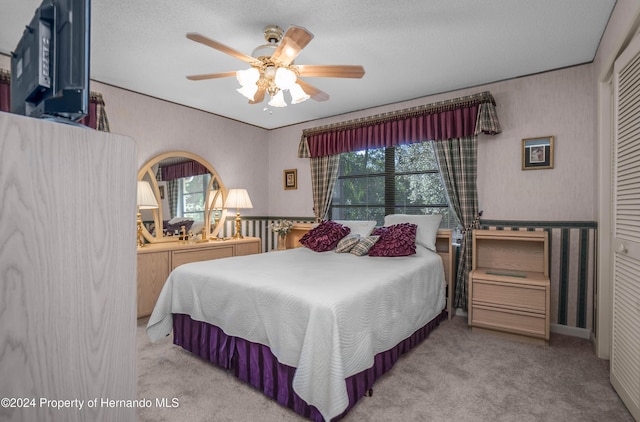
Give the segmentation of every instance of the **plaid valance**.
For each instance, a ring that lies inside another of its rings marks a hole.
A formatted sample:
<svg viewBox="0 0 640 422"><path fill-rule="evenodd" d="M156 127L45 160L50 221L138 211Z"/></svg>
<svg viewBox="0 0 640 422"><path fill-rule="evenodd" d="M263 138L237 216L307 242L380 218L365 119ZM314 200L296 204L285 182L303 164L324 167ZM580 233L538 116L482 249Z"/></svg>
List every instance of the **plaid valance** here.
<svg viewBox="0 0 640 422"><path fill-rule="evenodd" d="M370 148L386 147L395 145L427 141L437 141L474 136L480 133L491 134L501 133L501 129L495 108L495 101L489 91L477 94L410 108L304 130L298 150L298 156L302 158L332 155Z"/></svg>

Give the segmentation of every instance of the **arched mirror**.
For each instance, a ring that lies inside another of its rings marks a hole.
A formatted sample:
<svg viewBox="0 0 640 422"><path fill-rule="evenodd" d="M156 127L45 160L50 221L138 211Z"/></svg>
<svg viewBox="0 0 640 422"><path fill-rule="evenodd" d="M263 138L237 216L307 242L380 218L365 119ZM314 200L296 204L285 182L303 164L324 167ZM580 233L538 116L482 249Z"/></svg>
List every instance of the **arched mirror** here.
<svg viewBox="0 0 640 422"><path fill-rule="evenodd" d="M161 154L148 161L138 172L138 180L149 183L158 204L158 209L140 209L141 219L143 223L142 234L149 243L178 241L182 230L193 233L199 240L204 229L210 238L216 238L223 225L226 214L222 208L227 194L221 179L213 168L206 160L192 153L181 151L174 151Z"/></svg>

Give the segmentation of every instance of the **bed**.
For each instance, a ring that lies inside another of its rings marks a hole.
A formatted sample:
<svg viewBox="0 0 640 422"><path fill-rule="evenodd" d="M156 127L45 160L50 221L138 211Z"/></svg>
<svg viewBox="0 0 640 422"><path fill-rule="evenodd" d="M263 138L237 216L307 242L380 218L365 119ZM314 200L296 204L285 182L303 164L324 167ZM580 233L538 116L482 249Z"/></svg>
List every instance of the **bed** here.
<svg viewBox="0 0 640 422"><path fill-rule="evenodd" d="M174 343L230 371L281 404L312 420L335 420L346 414L372 387L375 380L390 369L400 356L424 339L447 315L451 316L451 286L452 252L450 231L438 231L434 251L417 244L415 255L390 258L353 255L349 253L317 252L305 247L261 254L192 263L177 267L169 276L148 323L147 332L152 342L174 332Z"/></svg>

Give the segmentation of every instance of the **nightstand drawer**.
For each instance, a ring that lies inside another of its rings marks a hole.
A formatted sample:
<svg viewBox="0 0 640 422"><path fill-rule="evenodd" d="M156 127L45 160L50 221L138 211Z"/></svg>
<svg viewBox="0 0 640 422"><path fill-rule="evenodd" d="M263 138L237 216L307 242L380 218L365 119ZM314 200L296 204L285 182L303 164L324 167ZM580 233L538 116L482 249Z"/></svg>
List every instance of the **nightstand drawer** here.
<svg viewBox="0 0 640 422"><path fill-rule="evenodd" d="M523 312L517 312L501 309L485 307L480 305L475 305L473 312L473 317L472 326L489 328L512 333L521 334L543 338L547 338L546 327L546 320L545 315L540 315Z"/></svg>
<svg viewBox="0 0 640 422"><path fill-rule="evenodd" d="M472 302L477 303L493 304L501 306L511 307L525 311L539 312L544 314L546 310L546 289L541 287L500 282L495 282L487 280L478 280L473 277Z"/></svg>

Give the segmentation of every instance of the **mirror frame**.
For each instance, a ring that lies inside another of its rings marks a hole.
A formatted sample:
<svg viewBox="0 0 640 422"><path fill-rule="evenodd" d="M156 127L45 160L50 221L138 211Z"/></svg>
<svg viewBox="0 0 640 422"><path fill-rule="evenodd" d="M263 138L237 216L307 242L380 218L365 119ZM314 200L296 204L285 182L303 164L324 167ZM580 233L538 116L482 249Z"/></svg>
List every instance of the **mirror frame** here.
<svg viewBox="0 0 640 422"><path fill-rule="evenodd" d="M205 198L204 223L204 227L211 227L211 220L213 209L209 209L210 199L213 182L217 181L219 188L219 194L222 194L222 203L224 204L228 193L220 177L211 164L201 157L195 154L184 151L170 151L158 155L152 158L141 167L138 173L137 180L142 181L147 174L152 182L150 184L158 204L162 204L160 197L160 191L153 168L155 166L165 159L178 157L191 159L200 163L210 172L211 176ZM150 243L156 243L177 242L179 237L175 236L159 237L151 234L143 224L142 230L142 234L146 241ZM217 237L223 226L226 218L226 211L224 207L220 211L221 214L217 224L209 234L209 239ZM158 209L153 209L152 212L154 217L155 227L162 227L162 216Z"/></svg>

